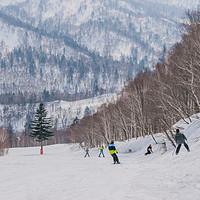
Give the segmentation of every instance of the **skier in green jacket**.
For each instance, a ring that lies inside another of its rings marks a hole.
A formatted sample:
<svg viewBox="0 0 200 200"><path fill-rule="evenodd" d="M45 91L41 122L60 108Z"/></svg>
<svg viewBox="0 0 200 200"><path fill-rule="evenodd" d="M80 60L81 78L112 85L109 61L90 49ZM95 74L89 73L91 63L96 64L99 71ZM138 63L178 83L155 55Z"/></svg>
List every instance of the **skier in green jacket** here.
<svg viewBox="0 0 200 200"><path fill-rule="evenodd" d="M100 158L102 153L103 157L105 157L103 152L104 148L102 145L100 148L100 152L99 156Z"/></svg>

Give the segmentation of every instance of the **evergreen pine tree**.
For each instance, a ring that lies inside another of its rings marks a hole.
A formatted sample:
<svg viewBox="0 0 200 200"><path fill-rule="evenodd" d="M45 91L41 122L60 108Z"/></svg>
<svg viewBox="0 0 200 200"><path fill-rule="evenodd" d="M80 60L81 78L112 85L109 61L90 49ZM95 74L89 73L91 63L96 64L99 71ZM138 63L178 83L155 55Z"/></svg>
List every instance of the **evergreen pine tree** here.
<svg viewBox="0 0 200 200"><path fill-rule="evenodd" d="M84 115L85 116L87 116L91 114L91 111L89 107L88 106L85 108Z"/></svg>
<svg viewBox="0 0 200 200"><path fill-rule="evenodd" d="M35 116L35 120L31 122L31 134L30 132L29 136L34 138L41 143L41 154L43 154L43 141L47 140L55 134L49 130L52 126L51 123L51 119L49 118L47 118L47 112L45 108L43 103L40 103L39 108L38 108Z"/></svg>

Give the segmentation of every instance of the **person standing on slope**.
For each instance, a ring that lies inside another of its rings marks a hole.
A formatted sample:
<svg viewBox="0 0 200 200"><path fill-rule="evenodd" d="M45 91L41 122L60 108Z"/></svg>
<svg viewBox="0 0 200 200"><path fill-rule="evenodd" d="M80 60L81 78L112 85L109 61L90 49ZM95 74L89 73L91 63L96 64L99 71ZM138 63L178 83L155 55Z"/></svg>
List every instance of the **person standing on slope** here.
<svg viewBox="0 0 200 200"><path fill-rule="evenodd" d="M89 152L89 150L87 146L85 150L86 153L84 157L86 157L88 154L88 157L90 157Z"/></svg>
<svg viewBox="0 0 200 200"><path fill-rule="evenodd" d="M103 151L104 147L102 145L100 148L100 152L99 156L100 158L102 153L103 157L105 157Z"/></svg>
<svg viewBox="0 0 200 200"><path fill-rule="evenodd" d="M147 155L153 153L151 143L147 148L147 152L144 154Z"/></svg>
<svg viewBox="0 0 200 200"><path fill-rule="evenodd" d="M114 164L117 164L115 163L120 164L118 157L116 154L117 152L118 154L118 152L115 147L114 143L113 139L109 145L109 152L113 158Z"/></svg>
<svg viewBox="0 0 200 200"><path fill-rule="evenodd" d="M176 152L176 156L178 154L182 144L184 144L184 145L188 152L190 151L189 147L185 141L186 140L187 140L186 136L184 134L180 133L179 129L176 129L176 131L175 140L178 146L177 145Z"/></svg>

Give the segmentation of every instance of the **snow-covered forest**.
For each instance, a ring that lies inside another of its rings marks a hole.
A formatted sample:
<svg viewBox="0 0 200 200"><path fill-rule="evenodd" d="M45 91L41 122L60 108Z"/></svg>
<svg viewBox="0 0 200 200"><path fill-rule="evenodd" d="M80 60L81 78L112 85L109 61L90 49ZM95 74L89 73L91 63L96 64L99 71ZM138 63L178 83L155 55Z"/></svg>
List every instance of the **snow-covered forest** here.
<svg viewBox="0 0 200 200"><path fill-rule="evenodd" d="M102 103L107 101L107 99L103 100L103 94L110 96L110 93L118 93L142 70L152 70L159 59L164 59L166 53L173 44L181 40L179 25L184 17L186 8L194 9L198 5L198 1L189 1L183 0L179 1L171 0L166 2L154 0L130 0L126 1L116 0L109 1L105 0L94 1L90 0L70 1L72 0L62 1L57 0L51 1L46 1L40 0L32 1L14 0L16 1L2 0L0 4L0 97L0 113L1 125L11 128L16 132L25 128L27 121L31 119L39 102L45 102L50 116L53 118L54 128L65 129L72 122L75 117L82 118L85 111L85 106L80 112L80 106L76 106L79 102L72 104L70 103L88 98L84 104L94 101L99 98ZM58 105L57 100L62 104L59 116L47 105L53 104ZM95 108L89 103L87 107L96 111L98 106ZM70 105L70 109L67 108L63 105Z"/></svg>
<svg viewBox="0 0 200 200"><path fill-rule="evenodd" d="M119 0L100 0L96 1L90 0L63 1L57 0L51 1L35 0L26 1L22 0L12 1L2 0L0 3L0 24L1 28L0 33L0 49L1 53L0 58L0 72L2 76L0 80L0 99L2 103L7 104L19 103L21 104L33 102L60 100L78 100L103 94L103 93L120 92L128 78L133 78L137 72L145 68L152 69L154 65L167 49L180 40L180 32L177 27L184 15L185 10L195 8L198 3L191 0L189 4L186 0L178 1L168 1L142 0L144 1L132 0L125 1Z"/></svg>
<svg viewBox="0 0 200 200"><path fill-rule="evenodd" d="M181 42L174 45L169 52L166 53L165 58L161 60L154 68L153 72L149 71L142 71L134 78L132 82L125 87L121 94L121 96L115 103L111 103L107 105L102 105L98 112L94 114L83 118L79 124L71 126L68 130L72 139L76 142L81 142L83 141L90 146L96 146L102 142L107 143L113 138L120 140L127 140L132 138L136 138L140 136L151 135L158 132L164 132L174 146L172 125L181 119L187 118L193 114L200 112L200 88L199 84L200 76L199 64L200 56L200 25L200 12L197 8L197 10L187 12L187 20L183 21L182 28L184 32Z"/></svg>
<svg viewBox="0 0 200 200"><path fill-rule="evenodd" d="M80 118L85 111L85 106L82 111L75 105L79 103L70 104L72 102L95 97L95 99L87 100L84 104L94 101L97 98L102 99L104 94L110 96L111 93L118 93L142 70L152 70L159 58L163 59L165 54L170 47L181 39L178 27L184 15L185 10L189 8L193 9L199 4L195 1L190 1L190 3L184 0L162 2L164 1L146 0L141 1L135 0L122 1L120 0L98 0L62 1L58 0L50 1L37 0L33 1L15 0L16 1L4 0L0 0L0 7L0 105L0 115L1 121L0 125L7 127L12 126L13 131L17 132L26 126L27 120L30 120L39 102L46 102L50 117L52 116L54 123L54 128L65 129L73 120L76 117ZM57 100L60 104L62 118L49 109L49 104L53 104L58 105ZM98 110L88 103L88 108L94 110ZM61 125L57 126L57 122L62 120ZM64 106L65 105L70 105L70 110ZM71 109L72 115L69 114ZM102 103L108 100L105 99Z"/></svg>
<svg viewBox="0 0 200 200"><path fill-rule="evenodd" d="M40 199L47 200L75 200L90 199L103 200L113 198L117 200L126 200L130 199L139 200L199 200L200 192L199 154L200 134L200 13L197 1L175 0L170 0L163 2L159 0L96 0L53 0L26 0L0 0L0 9L0 80L0 200L36 200ZM104 152L105 157L99 157L100 146ZM179 131L183 133L181 141L177 139ZM114 156L119 158L120 163L115 164ZM91 157L86 157L85 153L89 153ZM187 8L193 8L189 10L183 14Z"/></svg>
<svg viewBox="0 0 200 200"><path fill-rule="evenodd" d="M173 141L172 125L181 119L187 118L193 114L199 112L199 74L199 36L199 9L187 12L185 18L180 27L182 32L182 37L180 42L175 44L169 51L166 51L152 70L146 68L140 71L133 80L129 80L129 83L125 85L117 100L109 96L110 100L100 100L97 98L93 103L89 101L80 101L74 110L75 103L66 103L62 101L57 101L47 104L47 109L53 120L53 128L55 132L62 131L64 136L57 141L83 142L90 146L96 146L102 143L108 143L113 138L122 141L147 135L152 135L158 132L164 132L173 145L175 145ZM16 130L20 123L21 131L24 127L24 136L26 139L28 132L28 125L32 119L36 107L34 104L23 105L16 112L12 112L14 106L2 106L1 113L1 120L6 124L8 132L12 135L13 131L13 126ZM28 146L21 143L17 143L17 136L15 136L14 146ZM79 119L76 124L69 126L77 116ZM48 91L45 91L45 97L49 97ZM57 143L56 139L50 143ZM13 118L13 113L18 119Z"/></svg>

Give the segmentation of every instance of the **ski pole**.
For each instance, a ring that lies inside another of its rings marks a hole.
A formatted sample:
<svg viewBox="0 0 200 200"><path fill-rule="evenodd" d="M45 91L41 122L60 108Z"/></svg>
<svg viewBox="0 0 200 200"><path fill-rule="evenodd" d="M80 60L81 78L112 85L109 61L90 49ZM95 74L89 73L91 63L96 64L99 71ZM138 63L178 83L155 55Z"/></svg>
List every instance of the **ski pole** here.
<svg viewBox="0 0 200 200"><path fill-rule="evenodd" d="M172 155L174 155L176 148L176 146L173 151Z"/></svg>

